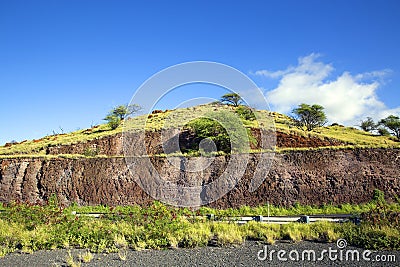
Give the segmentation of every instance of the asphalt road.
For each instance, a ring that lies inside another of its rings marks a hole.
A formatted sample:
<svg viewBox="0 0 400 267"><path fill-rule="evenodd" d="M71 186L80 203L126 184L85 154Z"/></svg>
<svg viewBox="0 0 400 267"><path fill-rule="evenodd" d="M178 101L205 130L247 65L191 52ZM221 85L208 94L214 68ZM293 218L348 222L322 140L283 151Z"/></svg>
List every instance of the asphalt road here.
<svg viewBox="0 0 400 267"><path fill-rule="evenodd" d="M295 244L278 242L274 245L269 245L265 246L262 242L249 241L238 247L230 248L211 247L188 249L148 250L140 251L126 250L126 260L121 259L117 253L103 254L93 254L94 258L88 263L82 263L82 266L198 266L364 266L400 266L400 251L374 251L368 255L364 254L365 258L371 261L367 261L363 259L363 254L366 250L347 247L340 249L333 243L300 242ZM66 259L68 250L63 250L44 251L40 251L30 254L13 253L0 259L0 266L67 266ZM70 251L75 258L75 262L78 262L78 255L85 252L85 250L74 249ZM359 261L352 259L358 254L360 258ZM378 262L375 260L390 260L390 262ZM313 260L313 252L309 251L314 251L316 255L316 260ZM278 251L280 250L285 252L279 252L281 259L278 258ZM342 250L342 260L340 261L340 252ZM298 261L296 260L297 252L299 257ZM323 259L319 260L320 256L323 255ZM327 251L322 254L325 249Z"/></svg>

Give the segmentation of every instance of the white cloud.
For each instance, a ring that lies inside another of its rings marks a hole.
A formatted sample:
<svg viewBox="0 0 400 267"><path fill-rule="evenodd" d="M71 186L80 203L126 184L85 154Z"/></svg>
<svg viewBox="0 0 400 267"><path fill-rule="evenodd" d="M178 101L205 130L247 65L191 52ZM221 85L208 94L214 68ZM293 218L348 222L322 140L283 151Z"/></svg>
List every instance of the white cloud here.
<svg viewBox="0 0 400 267"><path fill-rule="evenodd" d="M261 70L257 71L253 74L263 76L271 78L278 78L288 73L293 69L289 68L286 70L275 71Z"/></svg>
<svg viewBox="0 0 400 267"><path fill-rule="evenodd" d="M287 114L300 103L317 104L324 106L327 115L330 122L335 122L347 125L355 125L368 116L372 117L377 120L382 118L390 114L400 114L400 107L390 110L385 105L376 95L376 91L384 82L384 78L391 70L387 70L375 71L353 75L348 72L344 72L339 76L329 80L334 70L333 66L322 62L318 60L319 54L311 54L311 55L299 58L297 67L290 66L286 69L277 71L261 70L257 71L253 74L264 76L270 78L280 78L278 85L275 89L266 92L267 99L271 105L273 110Z"/></svg>

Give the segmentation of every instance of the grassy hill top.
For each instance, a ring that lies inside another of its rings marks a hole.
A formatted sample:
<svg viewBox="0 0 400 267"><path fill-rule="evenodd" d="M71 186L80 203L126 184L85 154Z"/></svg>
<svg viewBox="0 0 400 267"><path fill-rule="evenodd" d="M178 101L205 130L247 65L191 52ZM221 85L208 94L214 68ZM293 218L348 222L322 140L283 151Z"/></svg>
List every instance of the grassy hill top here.
<svg viewBox="0 0 400 267"><path fill-rule="evenodd" d="M145 124L146 131L156 131L164 128L175 128L182 127L192 120L213 112L228 110L234 110L235 108L231 106L215 104L207 104L198 106L173 110L162 111L156 111L151 114L147 114L128 119L124 124L113 130L106 124L98 125L88 129L85 129L63 134L50 135L37 140L26 140L19 143L5 145L0 147L0 157L5 158L23 156L39 157L46 156L46 148L50 146L65 145L75 144L122 133L123 129L136 130L141 130ZM297 128L290 126L290 118L282 114L261 110L256 111L259 120L247 120L243 119L243 125L247 128L265 128L270 129L274 126L277 132L292 136L308 138L318 138L322 140L334 139L344 144L340 146L327 146L315 148L305 147L277 147L276 151L299 150L322 149L379 148L400 148L400 143L394 137L382 136L377 136L367 132L350 127L346 127L338 125L322 127L318 128L311 132L306 132Z"/></svg>

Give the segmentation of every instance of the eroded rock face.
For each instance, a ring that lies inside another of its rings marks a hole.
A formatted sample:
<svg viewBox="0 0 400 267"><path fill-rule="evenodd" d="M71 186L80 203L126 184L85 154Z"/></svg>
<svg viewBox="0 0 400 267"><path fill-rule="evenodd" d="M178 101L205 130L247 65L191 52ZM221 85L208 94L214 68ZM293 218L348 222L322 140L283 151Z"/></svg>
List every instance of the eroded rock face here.
<svg viewBox="0 0 400 267"><path fill-rule="evenodd" d="M385 192L386 197L393 199L400 194L400 149L357 149L355 150L331 150L291 152L275 155L271 168L260 187L254 192L249 192L249 186L259 159L257 154L251 155L244 175L233 190L208 206L220 208L237 207L243 205L257 206L268 202L277 205L290 205L295 203L319 205L325 203L339 204L346 203L362 203L371 200L374 188ZM0 202L7 202L17 200L33 202L46 200L54 192L65 205L74 202L83 205L105 204L110 205L147 204L154 199L145 193L134 179L151 180L153 174L144 167L139 173L131 174L125 163L125 158L119 158L53 159L25 158L0 160ZM210 167L200 175L174 168L165 158L150 158L154 168L171 182L192 185L204 185L218 178L224 170L229 160L229 156L220 156L215 158ZM190 159L176 158L184 164L190 164Z"/></svg>
<svg viewBox="0 0 400 267"><path fill-rule="evenodd" d="M91 150L96 152L96 154L111 155L123 155L123 136L121 132L117 134L87 141L69 145L62 145L47 147L46 154L54 155L65 154L85 154L85 151Z"/></svg>

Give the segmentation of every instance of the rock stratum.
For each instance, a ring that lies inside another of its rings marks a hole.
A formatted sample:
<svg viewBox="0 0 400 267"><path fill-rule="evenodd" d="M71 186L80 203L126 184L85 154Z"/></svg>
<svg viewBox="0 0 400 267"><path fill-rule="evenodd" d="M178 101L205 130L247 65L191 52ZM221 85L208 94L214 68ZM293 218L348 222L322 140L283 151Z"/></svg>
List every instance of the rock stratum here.
<svg viewBox="0 0 400 267"><path fill-rule="evenodd" d="M325 204L363 203L371 200L374 189L383 190L387 198L393 200L400 196L400 149L374 149L330 149L289 151L275 154L265 179L255 192L250 192L249 187L259 160L259 154L251 154L244 174L233 189L223 196L208 205L217 208L239 207L243 205L256 206L267 202L277 205L291 205L295 203L318 205ZM131 173L127 167L124 157L68 158L57 157L53 158L40 157L0 158L0 202L20 201L35 202L46 201L53 193L65 204L93 205L98 204L117 205L147 204L155 200L142 190L136 181L151 181L153 172L143 167L136 173ZM158 172L163 173L171 182L203 185L215 180L223 173L232 156L216 156L212 163L201 175L191 172L186 172L176 168L164 157L149 157L152 164ZM109 144L99 144L104 149L108 149L104 154L118 154L118 144L111 140ZM198 158L177 157L176 160L185 165ZM64 152L63 147L50 148L49 155ZM74 150L83 150L83 146L75 145Z"/></svg>

